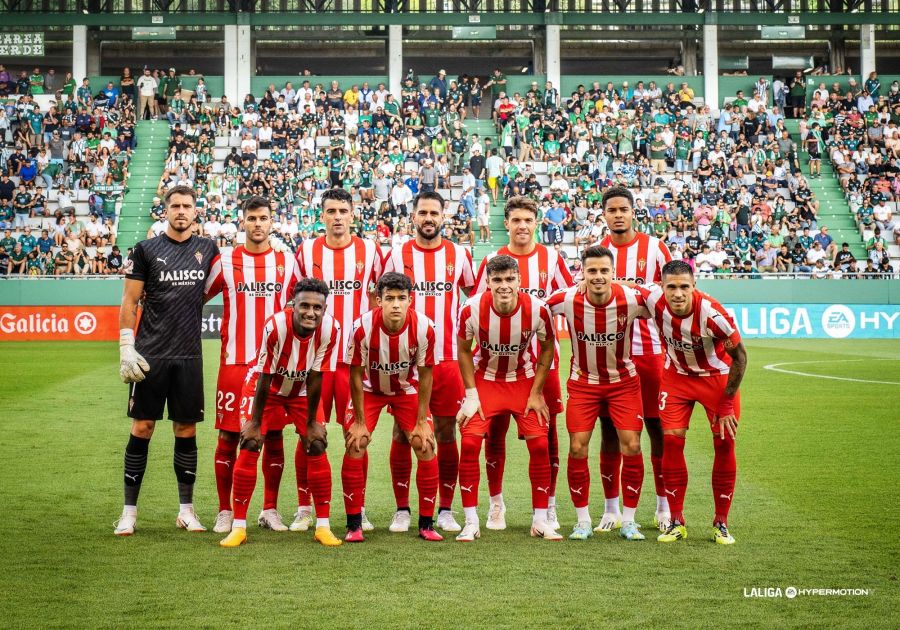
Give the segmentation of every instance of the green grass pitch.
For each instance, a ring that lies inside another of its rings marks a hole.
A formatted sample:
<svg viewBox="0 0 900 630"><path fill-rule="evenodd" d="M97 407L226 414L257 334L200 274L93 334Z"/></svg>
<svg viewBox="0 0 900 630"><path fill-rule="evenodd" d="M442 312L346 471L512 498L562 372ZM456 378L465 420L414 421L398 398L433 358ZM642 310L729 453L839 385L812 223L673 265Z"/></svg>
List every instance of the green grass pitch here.
<svg viewBox="0 0 900 630"><path fill-rule="evenodd" d="M271 533L250 525L250 544L236 550L220 550L216 533L188 534L173 527L177 506L169 423L162 422L152 443L136 535L122 540L112 535L112 524L121 510L122 457L129 424L124 417L126 389L118 380L116 345L97 343L3 343L0 391L4 437L0 444L0 494L5 513L0 545L0 625L7 628L80 627L216 628L242 626L493 628L638 626L643 627L897 627L900 540L894 527L900 502L898 415L900 341L747 341L750 365L743 387L743 419L738 438L738 479L731 523L738 544L724 548L709 542L711 442L705 420L698 412L686 447L691 478L686 508L690 539L680 544L629 543L609 534L583 542L549 543L528 538L530 512L525 447L510 438L505 490L510 528L504 532L488 532L476 544L424 544L413 535L390 535L386 529L392 510L387 453L390 426L384 421L373 436L367 511L378 528L363 545L324 549L313 542L311 534ZM216 511L212 456L216 433L210 420L199 427L200 467L195 501L201 520L211 528ZM751 588L868 588L868 596L746 598ZM339 479L341 442L332 423L331 459L336 481L332 521L338 534L344 531ZM569 532L575 516L567 493L564 450L558 493L564 534ZM217 360L217 343L205 342L207 404L211 410ZM288 464L279 506L286 520L294 510L293 467ZM653 488L649 466L638 520L652 530ZM602 500L595 443L592 447L592 514L598 519ZM766 364L812 361L783 369L859 380L836 380L764 370ZM259 487L249 513L257 515L262 495ZM286 451L291 454L295 436L287 436Z"/></svg>

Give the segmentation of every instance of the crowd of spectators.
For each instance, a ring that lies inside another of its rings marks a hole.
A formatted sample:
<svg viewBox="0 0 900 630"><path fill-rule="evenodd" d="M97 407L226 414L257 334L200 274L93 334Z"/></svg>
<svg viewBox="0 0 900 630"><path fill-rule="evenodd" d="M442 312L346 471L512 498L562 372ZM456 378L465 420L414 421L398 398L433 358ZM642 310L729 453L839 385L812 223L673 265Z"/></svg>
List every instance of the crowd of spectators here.
<svg viewBox="0 0 900 630"><path fill-rule="evenodd" d="M136 144L134 105L130 97L111 84L102 89L91 86L88 78L77 83L69 73L62 77L52 69L43 74L38 67L30 73L22 71L17 80L0 64L0 233L0 274L55 275L117 274L122 266L122 254L115 245L119 204L127 189L128 165Z"/></svg>
<svg viewBox="0 0 900 630"><path fill-rule="evenodd" d="M807 103L806 76L756 81L748 98L741 90L714 113L684 81L583 84L566 96L549 82L513 92L499 68L485 77L463 75L451 80L443 69L430 78L407 74L399 95L391 94L383 83L346 85L305 76L234 103L209 93L201 76L192 90L185 90L174 67L165 72L144 69L136 79L125 69L120 80L94 95L87 80L72 88L73 100L57 117L78 133L80 115L92 120L80 138L92 139L91 147L72 160L69 144L61 173L39 170L31 181L57 185L56 177L66 177L65 191L93 187L91 210L105 224L116 204L104 204L109 185L121 193L134 138L134 118L155 117L169 121L171 137L158 194L177 184L192 185L198 192L199 217L194 230L226 247L242 241L240 202L253 194L271 198L276 234L290 250L322 231L317 197L326 187L343 186L356 200L355 232L391 247L411 239L410 203L417 191L438 189L448 192L444 236L467 246L490 241L491 209L510 195L531 195L541 207L541 240L571 255L602 238L607 232L600 207L603 190L612 184L629 186L636 195L636 229L665 239L674 256L690 261L701 274L810 274L814 277L846 277L861 273L891 274L887 252L900 235L891 215L899 188L897 154L900 86L883 89L874 74L861 86L818 88ZM873 228L866 261L849 260L818 219L820 204L809 184L823 156L831 161L862 230ZM40 119L39 134L22 122L9 128L18 146L39 161L49 112ZM165 230L164 209L157 199L150 211L154 221L148 237ZM493 134L473 132L472 118L493 121ZM800 133L792 136L785 127L785 113L800 118ZM15 106L18 113L31 98L23 94ZM112 174L111 162L123 165ZM800 166L808 160L810 176Z"/></svg>

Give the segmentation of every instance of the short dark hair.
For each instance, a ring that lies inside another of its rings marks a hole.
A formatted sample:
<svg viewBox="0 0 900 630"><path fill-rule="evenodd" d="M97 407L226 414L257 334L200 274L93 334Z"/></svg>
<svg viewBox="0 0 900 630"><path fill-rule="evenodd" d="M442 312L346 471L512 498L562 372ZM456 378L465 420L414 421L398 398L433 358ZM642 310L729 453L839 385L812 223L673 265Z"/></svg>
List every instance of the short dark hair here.
<svg viewBox="0 0 900 630"><path fill-rule="evenodd" d="M662 277L664 278L669 275L688 275L692 277L694 276L693 270L690 265L682 260L671 260L663 266L661 273Z"/></svg>
<svg viewBox="0 0 900 630"><path fill-rule="evenodd" d="M508 255L497 255L490 259L487 263L485 268L486 278L498 273L509 271L515 271L518 275L520 272L517 261L512 257Z"/></svg>
<svg viewBox="0 0 900 630"><path fill-rule="evenodd" d="M196 205L197 193L192 187L185 185L176 185L169 189L164 196L164 201L167 206L172 196L177 194L190 196Z"/></svg>
<svg viewBox="0 0 900 630"><path fill-rule="evenodd" d="M245 214L255 209L264 208L271 213L270 203L269 199L263 196L255 195L245 200L241 205L241 209Z"/></svg>
<svg viewBox="0 0 900 630"><path fill-rule="evenodd" d="M323 210L326 201L331 200L349 204L352 209L353 202L351 194L343 188L336 187L325 190L321 196L321 203Z"/></svg>
<svg viewBox="0 0 900 630"><path fill-rule="evenodd" d="M524 196L512 196L507 202L504 213L504 217L508 219L512 210L525 210L533 212L536 219L538 216L538 207L536 201Z"/></svg>
<svg viewBox="0 0 900 630"><path fill-rule="evenodd" d="M612 251L605 247L601 246L591 246L583 250L581 257L582 264L585 264L587 259L592 258L609 258L611 262L615 261Z"/></svg>
<svg viewBox="0 0 900 630"><path fill-rule="evenodd" d="M420 201L427 200L433 200L439 203L443 209L444 203L444 199L442 195L435 191L421 191L414 197L412 205L414 213Z"/></svg>
<svg viewBox="0 0 900 630"><path fill-rule="evenodd" d="M294 290L294 298L301 292L309 292L320 293L327 299L329 292L328 285L323 280L315 278L301 278L296 284Z"/></svg>
<svg viewBox="0 0 900 630"><path fill-rule="evenodd" d="M634 207L634 197L630 190L622 186L612 186L605 191L602 197L602 201L601 206L605 211L608 201L614 198L624 198L628 200L630 206Z"/></svg>
<svg viewBox="0 0 900 630"><path fill-rule="evenodd" d="M381 276L376 285L376 294L380 297L388 290L398 290L411 292L413 288L413 283L406 275L394 272L388 272Z"/></svg>

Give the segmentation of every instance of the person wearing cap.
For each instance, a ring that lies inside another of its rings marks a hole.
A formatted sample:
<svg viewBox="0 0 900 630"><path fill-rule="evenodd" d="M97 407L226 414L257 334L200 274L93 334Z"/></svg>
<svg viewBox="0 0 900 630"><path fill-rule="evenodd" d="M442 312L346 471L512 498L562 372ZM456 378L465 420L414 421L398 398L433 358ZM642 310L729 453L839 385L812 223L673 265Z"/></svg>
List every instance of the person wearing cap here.
<svg viewBox="0 0 900 630"><path fill-rule="evenodd" d="M428 84L428 86L439 100L443 102L447 95L448 87L446 77L446 70L440 69L435 77L433 77Z"/></svg>
<svg viewBox="0 0 900 630"><path fill-rule="evenodd" d="M161 80L159 84L158 93L159 104L164 107L168 106L170 100L174 99L176 94L181 88L181 84L180 80L176 75L176 71L174 67L170 67L167 74Z"/></svg>

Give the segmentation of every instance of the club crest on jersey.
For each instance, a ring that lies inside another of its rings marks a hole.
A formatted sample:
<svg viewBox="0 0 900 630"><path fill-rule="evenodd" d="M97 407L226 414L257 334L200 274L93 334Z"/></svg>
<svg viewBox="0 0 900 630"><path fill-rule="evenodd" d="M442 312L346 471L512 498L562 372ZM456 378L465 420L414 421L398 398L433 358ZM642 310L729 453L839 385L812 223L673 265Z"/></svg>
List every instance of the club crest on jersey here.
<svg viewBox="0 0 900 630"><path fill-rule="evenodd" d="M646 259L642 258L640 258L637 262L637 266L640 271L642 272L646 269L647 263Z"/></svg>
<svg viewBox="0 0 900 630"><path fill-rule="evenodd" d="M448 279L452 278L454 273L455 267L455 266L451 264L446 266L447 274Z"/></svg>
<svg viewBox="0 0 900 630"><path fill-rule="evenodd" d="M203 255L199 250L195 252L194 257L198 260L198 264L202 264L203 256Z"/></svg>
<svg viewBox="0 0 900 630"><path fill-rule="evenodd" d="M539 275L540 277L541 282L543 285L546 281L549 274L545 271L541 271Z"/></svg>
<svg viewBox="0 0 900 630"><path fill-rule="evenodd" d="M284 274L284 265L280 264L276 266L276 271L279 277L282 277Z"/></svg>
<svg viewBox="0 0 900 630"><path fill-rule="evenodd" d="M620 327L620 328L625 326L627 322L627 316L623 315L621 315L617 317L618 326Z"/></svg>
<svg viewBox="0 0 900 630"><path fill-rule="evenodd" d="M357 274L361 274L363 272L365 265L366 264L362 261L357 261L356 266Z"/></svg>

